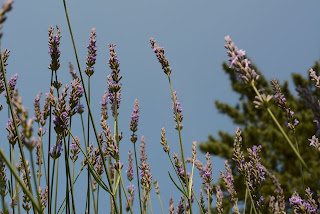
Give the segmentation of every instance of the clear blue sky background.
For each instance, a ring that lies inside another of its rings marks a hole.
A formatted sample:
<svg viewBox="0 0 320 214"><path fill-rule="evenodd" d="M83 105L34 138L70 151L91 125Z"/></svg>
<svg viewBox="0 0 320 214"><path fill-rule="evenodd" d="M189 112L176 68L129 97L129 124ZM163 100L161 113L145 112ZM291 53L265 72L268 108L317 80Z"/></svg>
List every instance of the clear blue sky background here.
<svg viewBox="0 0 320 214"><path fill-rule="evenodd" d="M194 140L198 142L206 141L208 134L216 134L219 130L234 132L236 128L228 118L218 113L213 104L214 99L229 103L235 103L239 97L231 90L228 78L222 70L221 65L222 61L227 60L224 37L229 34L238 47L245 50L247 54L259 67L268 79L275 77L282 81L290 78L290 72L298 72L307 75L307 71L319 57L320 49L319 11L320 2L315 0L305 1L192 1L125 1L116 3L112 1L72 1L67 1L71 22L82 69L84 69L89 35L91 27L96 27L98 52L95 73L92 77L92 101L95 121L99 121L100 109L99 103L104 92L107 88L107 75L111 73L107 63L109 57L108 44L115 43L120 64L123 86L120 110L120 130L125 134L120 147L122 161L126 162L128 149L134 147L129 139L130 133L129 124L135 98L139 99L141 115L138 134L146 136L148 158L154 178L159 180L162 200L167 213L169 196L173 196L176 204L180 197L168 176L167 170L173 171L159 141L162 126L166 128L168 141L172 152L179 152L177 133L174 129L170 90L167 79L150 46L149 38L154 37L159 45L165 47L165 53L173 69L172 74L173 87L178 93L184 116L182 136L186 155L191 157L191 145ZM11 52L7 69L9 76L19 73L18 87L24 103L33 115L33 100L39 91L46 93L49 89L51 71L47 68L50 62L47 43L49 26L57 24L61 30L61 67L58 72L58 78L65 84L70 84L71 77L68 68L68 61L76 63L65 16L62 1L29 1L15 1L13 11L9 14L3 30L2 48L9 48ZM86 181L85 176L76 183L75 190L78 212L83 213L84 207ZM5 107L0 114L0 126L1 146L7 149L5 125L7 121L7 112ZM223 169L223 160L213 157L214 181L219 178L219 170ZM152 198L154 213L160 213L160 207L153 189ZM59 189L63 192L64 185L64 169L61 168L60 185ZM196 172L196 192L198 195L201 181ZM74 132L82 139L80 127L74 126ZM100 212L104 211L109 203L104 201L100 205ZM138 197L136 192L134 209L138 210ZM5 104L4 96L0 96L0 103ZM64 197L62 192L59 198L58 205ZM204 162L204 154L199 155ZM101 200L107 195L102 193ZM113 124L111 117L108 122Z"/></svg>

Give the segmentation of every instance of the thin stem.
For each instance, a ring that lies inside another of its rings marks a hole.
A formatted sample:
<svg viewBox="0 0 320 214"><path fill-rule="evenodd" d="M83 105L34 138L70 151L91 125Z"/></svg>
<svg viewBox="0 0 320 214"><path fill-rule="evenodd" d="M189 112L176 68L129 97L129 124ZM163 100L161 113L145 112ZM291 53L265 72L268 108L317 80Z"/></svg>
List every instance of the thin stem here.
<svg viewBox="0 0 320 214"><path fill-rule="evenodd" d="M160 204L162 212L162 214L164 214L164 211L162 203L160 196L160 194L158 194L158 197Z"/></svg>
<svg viewBox="0 0 320 214"><path fill-rule="evenodd" d="M194 191L192 187L192 193L196 200L200 209L201 213L203 214L206 212L203 211L198 199L196 196L196 193L195 195Z"/></svg>
<svg viewBox="0 0 320 214"><path fill-rule="evenodd" d="M41 204L39 194L38 190L37 192L38 186L36 176L35 169L33 161L33 154L31 150L29 150L30 154L30 157L31 161L30 159L32 171L33 176L34 180L33 178L35 188L36 188L37 197L38 199L38 203Z"/></svg>
<svg viewBox="0 0 320 214"><path fill-rule="evenodd" d="M244 203L244 207L243 214L245 214L246 206L247 198L248 192L248 188L246 188L245 199Z"/></svg>
<svg viewBox="0 0 320 214"><path fill-rule="evenodd" d="M148 195L149 200L148 198L149 202L150 210L150 213L153 214L151 201L150 192Z"/></svg>
<svg viewBox="0 0 320 214"><path fill-rule="evenodd" d="M0 51L1 65L1 69L5 85L7 100L9 104L10 110L12 117L16 134L18 139L18 143L22 160L23 165L25 169L27 169L27 166L25 156L23 149L23 146L18 128L16 118L13 107L12 100L8 85L6 74L4 66L3 58L2 54L1 45L0 47ZM30 182L29 174L28 170L25 170L26 172L26 176L28 184L31 193L32 195L32 186ZM35 213L35 210L34 211Z"/></svg>
<svg viewBox="0 0 320 214"><path fill-rule="evenodd" d="M97 131L93 118L89 100L88 101L88 97L82 74L80 65L77 52L73 35L69 18L65 0L63 0L64 8L67 21L70 34L73 46L76 59L79 72L81 81L83 88L86 101L88 108L88 112L89 112L92 125L96 139L97 143L98 143L99 153L102 154L103 154L103 152ZM105 171L110 189L112 193L113 192L111 180L108 173L108 169L104 157L103 160L102 158Z"/></svg>
<svg viewBox="0 0 320 214"><path fill-rule="evenodd" d="M130 201L129 201L124 185L123 180L121 174L121 172L119 172L121 183L123 190L124 191L127 202L128 203L131 214L133 214L133 213Z"/></svg>
<svg viewBox="0 0 320 214"><path fill-rule="evenodd" d="M255 209L254 201L252 197L252 195L249 189L248 183L245 181L246 187L247 187L251 202L252 206L254 210L255 214L257 214L256 207Z"/></svg>
<svg viewBox="0 0 320 214"><path fill-rule="evenodd" d="M90 211L90 202L91 204L90 195L90 186L91 188L90 181L90 175L88 172L87 181L87 197L88 211ZM90 114L88 114L87 123L87 141L89 145L90 143L89 144L90 141ZM90 75L88 78L88 101L90 105L91 96L91 92L90 88L91 90L90 83Z"/></svg>
<svg viewBox="0 0 320 214"><path fill-rule="evenodd" d="M3 150L4 149L0 149L0 156L3 158L10 170L13 174L15 178L18 182L22 188L23 190L30 199L32 203L34 208L40 213L44 213L43 212L39 205L34 198L32 192L31 192L20 178L16 171L15 167L13 167L8 159L5 154ZM25 171L27 171L26 169Z"/></svg>
<svg viewBox="0 0 320 214"><path fill-rule="evenodd" d="M59 171L59 157L57 160L57 171L56 180L55 195L55 212L53 213L56 213L57 203L58 186L58 181L59 175L58 177ZM55 167L55 159L54 161L53 168ZM53 185L53 180L55 179L52 179L52 187ZM54 175L54 172L53 173Z"/></svg>
<svg viewBox="0 0 320 214"><path fill-rule="evenodd" d="M207 196L208 204L208 214L211 214L211 205L210 194L209 190L207 190L207 194L208 198Z"/></svg>
<svg viewBox="0 0 320 214"><path fill-rule="evenodd" d="M140 209L140 213L142 213L141 197L140 186L140 182L138 181L140 181L138 169L137 155L136 150L136 145L134 142L134 149L135 157L136 167L137 181L138 185L139 201Z"/></svg>
<svg viewBox="0 0 320 214"><path fill-rule="evenodd" d="M19 185L17 179L15 179L16 192L17 196L16 196L18 201L18 205L17 203L18 209L18 213L21 213L20 203L19 190ZM15 154L14 145L12 145L12 156L13 166L17 165L15 163ZM12 172L11 170L11 174L12 176Z"/></svg>

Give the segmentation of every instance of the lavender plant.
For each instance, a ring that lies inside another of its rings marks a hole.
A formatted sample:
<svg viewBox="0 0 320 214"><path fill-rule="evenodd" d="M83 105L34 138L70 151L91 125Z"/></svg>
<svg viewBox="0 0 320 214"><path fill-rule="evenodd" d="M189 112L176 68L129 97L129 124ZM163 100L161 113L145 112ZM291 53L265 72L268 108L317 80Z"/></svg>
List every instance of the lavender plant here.
<svg viewBox="0 0 320 214"><path fill-rule="evenodd" d="M91 92L90 79L93 74L97 55L96 30L92 28L89 41L85 72L88 80L87 86L84 82L67 10L64 0L65 12L78 66L78 75L71 62L69 67L72 77L71 88L67 83L60 92L63 83L58 80L58 70L60 66L60 45L61 33L58 27L55 35L53 26L49 28L49 52L51 59L48 68L52 71L49 91L46 95L42 111L40 101L43 92L39 92L34 101L34 118L29 118L28 110L24 107L16 85L18 76L14 75L8 82L5 69L9 51L0 52L1 65L0 92L5 91L5 96L9 109L7 128L8 134L7 139L10 145L10 160L4 151L0 148L0 194L2 198L2 213L9 213L10 208L14 211L21 212L21 206L28 214L31 210L35 213L74 213L79 212L78 203L75 199L75 187L78 178L87 168L87 187L83 195L86 199L85 213L99 213L99 201L106 202L105 198L101 199L100 190L110 195L110 213L133 212L135 194L133 154L129 148L128 156L127 177L129 184L126 188L122 172L124 165L120 157L120 143L123 137L118 120L121 101L122 85L120 71L120 63L116 53L115 44L109 43L109 58L108 63L111 73L107 78L107 88L102 98L100 124L101 131L99 134L92 115L90 99ZM227 210L224 206L224 196L229 197L235 213L246 212L248 207L251 213L286 213L286 204L282 186L274 174L262 163L260 154L264 148L260 145L243 149L242 131L238 127L233 145L232 159L241 178L241 185L245 187L247 197L241 210L233 172L227 160L225 164L225 172L221 171L221 182L226 190L224 192L220 185L213 183L213 167L209 153L205 154L206 164L201 163L197 158L197 143L193 141L191 158L185 158L182 140L183 118L181 105L173 88L170 76L172 71L168 60L164 54L164 48L157 46L156 41L150 38L151 46L168 79L171 92L173 117L179 138L180 153L171 153L165 134L165 128L161 130L160 142L171 163L177 177L175 180L169 171L170 178L182 197L175 208L173 198L169 198L169 213L192 213L199 210L203 213L223 213ZM227 35L226 39L230 65L243 83L253 89L256 95L253 102L255 106L266 110L299 160L301 177L305 175L304 168L310 174L312 173L300 155L296 133L299 121L293 117L294 113L288 106L277 81L271 81L276 94L272 97L256 87L260 77L243 51L238 49ZM134 148L136 176L139 197L140 213L153 213L151 198L152 182L163 213L164 211L160 197L159 182L152 177L151 166L147 161L146 142L144 136L141 137L140 152L138 166L136 147L140 107L136 99L129 128L132 133L130 138ZM295 213L317 213L320 202L318 193L318 202L313 197L316 190L305 188L305 198L302 198L296 190L287 203ZM295 147L272 112L270 102L273 97L277 99L276 103L283 112L287 121L285 124L293 133L296 144ZM298 90L312 109L315 116L315 124L319 127L317 116L319 100L309 94L306 89L299 88ZM74 130L72 123L74 117L81 117L83 140L73 134ZM198 181L194 172L195 167L199 170L202 185L199 201L194 189L194 182ZM0 25L4 22L6 12L11 10L12 0L4 3L0 16ZM63 190L58 183L60 170L59 165L60 160L64 165L65 186ZM262 189L267 181L272 182L274 189L272 195L265 195ZM316 134L309 140L311 149L319 150L319 141ZM57 197L58 191L65 191L65 198L58 210ZM319 78L312 69L309 74L319 88ZM83 111L88 111L87 129L84 128ZM109 103L114 125L109 124L108 102ZM75 164L79 163L81 158L81 168L75 177ZM14 188L12 178L8 179L6 165L15 181ZM95 134L95 141L90 143L90 132ZM9 208L5 202L10 197L11 203ZM84 94L86 106L80 103ZM38 129L35 133L33 122L37 123ZM48 152L44 153L44 145L48 145ZM28 160L25 155L26 150L30 153ZM44 138L48 128L48 141ZM193 168L187 167L186 163L191 163ZM215 196L217 205L212 206ZM18 143L19 153L14 147ZM51 146L52 137L56 142ZM41 179L44 171L45 178ZM49 164L53 160L53 167ZM194 203L196 199L198 207Z"/></svg>

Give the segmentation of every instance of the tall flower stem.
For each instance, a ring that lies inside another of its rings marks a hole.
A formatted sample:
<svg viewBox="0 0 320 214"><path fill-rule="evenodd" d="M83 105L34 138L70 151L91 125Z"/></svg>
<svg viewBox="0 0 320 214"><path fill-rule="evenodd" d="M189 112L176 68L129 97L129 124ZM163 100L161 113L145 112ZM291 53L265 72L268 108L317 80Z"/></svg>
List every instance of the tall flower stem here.
<svg viewBox="0 0 320 214"><path fill-rule="evenodd" d="M25 156L23 149L22 140L21 142L20 134L18 128L16 119L13 108L11 95L9 89L6 74L4 66L3 58L2 53L1 47L0 45L0 50L1 66L1 70L3 77L5 85L7 100L9 104L10 110L12 117L16 134L18 139L18 143L22 160L23 165L25 169L27 169L27 167ZM26 175L28 184L30 189L31 195L32 193L32 186L30 182L29 174L28 170L26 170Z"/></svg>
<svg viewBox="0 0 320 214"><path fill-rule="evenodd" d="M139 200L140 209L140 213L142 213L141 197L140 184L139 172L138 167L137 157L136 148L136 143L134 143L134 148L135 158L136 166L137 182L138 186Z"/></svg>
<svg viewBox="0 0 320 214"><path fill-rule="evenodd" d="M266 108L266 109L280 131L286 140L287 141L294 152L295 154L306 169L309 171L309 169L308 167L300 155L298 151L285 132L274 115L269 107ZM254 82L252 82L251 85L258 97L262 100L261 95L254 84Z"/></svg>
<svg viewBox="0 0 320 214"><path fill-rule="evenodd" d="M40 160L39 169L39 173L38 178L39 186L41 186L40 184L41 180L40 182L41 168L42 168L41 165L41 161L43 160L44 167L44 171L46 184L49 188L48 183L46 168L45 159L43 147L43 134L42 136L43 132L43 128L45 127L41 126L40 142L40 153L39 162ZM49 154L48 155L49 157Z"/></svg>
<svg viewBox="0 0 320 214"><path fill-rule="evenodd" d="M12 145L12 151L11 149L12 153L10 155L12 154L12 158L13 166L16 166L15 161L15 154L14 145ZM17 180L18 179L15 179L16 193L18 195L19 195L19 184ZM21 197L17 196L17 198L18 204L17 202L18 209L18 213L21 213L20 202L20 198ZM12 175L12 173L14 172L10 171Z"/></svg>
<svg viewBox="0 0 320 214"><path fill-rule="evenodd" d="M129 207L131 214L133 214L133 213L130 201L129 201L125 188L121 174L121 172L119 172L119 174L121 182L122 187L125 194L126 199L129 206Z"/></svg>
<svg viewBox="0 0 320 214"><path fill-rule="evenodd" d="M92 125L96 139L98 146L100 155L101 154L103 154L103 152L101 144L93 118L89 100L88 97L82 73L79 61L77 52L73 35L69 18L65 0L63 0L64 8L67 21L70 34L73 46L76 59L79 72L82 85L84 92L85 97L88 108L88 112L89 112ZM102 160L105 171L110 189L112 193L113 191L111 180L108 173L108 170L105 159L103 158ZM112 196L114 200L114 195L112 195Z"/></svg>
<svg viewBox="0 0 320 214"><path fill-rule="evenodd" d="M16 171L15 167L13 167L8 159L5 154L3 150L4 149L0 149L0 156L3 158L10 170L13 174L15 178L18 182L23 190L30 199L34 208L40 213L44 213L43 212L39 205L33 196L32 192L28 188L20 178ZM30 183L29 184L30 186Z"/></svg>
<svg viewBox="0 0 320 214"><path fill-rule="evenodd" d="M59 171L59 157L57 160L57 168L56 172L57 170L56 179L55 194L55 212L53 213L56 213L57 203L58 185ZM55 167L55 161L54 159L53 168L54 169ZM51 186L53 186L53 180L55 179L52 179L52 183ZM53 172L53 178L54 176L54 170Z"/></svg>
<svg viewBox="0 0 320 214"><path fill-rule="evenodd" d="M181 132L180 123L178 119L177 120L177 127L179 135L180 150L181 156L181 160L183 164L184 170L185 183L187 191L187 195L189 196L188 180L187 175L185 162L183 148ZM174 97L174 95L171 81L170 76L171 75L168 75L168 79L171 91L172 97ZM175 99L173 99L174 109L176 117L178 117L177 108ZM192 208L191 199L192 198L188 197L188 201L190 208L190 213L192 214Z"/></svg>
<svg viewBox="0 0 320 214"><path fill-rule="evenodd" d="M87 198L88 210L90 210L90 202L91 204L90 195L90 175L89 170L88 168L87 184ZM90 137L90 114L88 114L87 123L87 139L88 145L89 147ZM90 83L90 75L88 78L88 101L90 105L91 96L91 92L90 88L91 90Z"/></svg>

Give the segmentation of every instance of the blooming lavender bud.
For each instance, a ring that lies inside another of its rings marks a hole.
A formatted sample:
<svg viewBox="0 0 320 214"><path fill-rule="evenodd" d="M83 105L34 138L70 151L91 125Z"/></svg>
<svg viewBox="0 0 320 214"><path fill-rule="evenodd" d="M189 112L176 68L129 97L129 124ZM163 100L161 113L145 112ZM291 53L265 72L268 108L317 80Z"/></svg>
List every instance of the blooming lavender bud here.
<svg viewBox="0 0 320 214"><path fill-rule="evenodd" d="M91 32L89 39L89 45L87 46L88 50L86 66L87 65L85 72L89 77L92 75L93 75L94 71L93 65L95 64L96 58L96 53L97 49L96 42L96 29L92 27Z"/></svg>
<svg viewBox="0 0 320 214"><path fill-rule="evenodd" d="M66 106L66 101L67 91L69 87L67 84L64 89L63 89L57 105L54 111L53 110L54 119L53 117L53 122L55 126L54 128L57 134L61 134L64 132L66 135L68 131L67 129L70 112L70 108Z"/></svg>
<svg viewBox="0 0 320 214"><path fill-rule="evenodd" d="M104 122L105 126L104 125L104 130L103 132L106 138L105 151L103 152L107 155L109 155L115 159L118 159L119 155L119 148L118 148L114 138L111 133L110 126L108 125Z"/></svg>
<svg viewBox="0 0 320 214"><path fill-rule="evenodd" d="M312 196L314 194L310 191L312 190L308 187L307 189L306 187L305 193L307 202L310 204L310 213L316 213L318 209L318 205L317 205L315 200L314 200Z"/></svg>
<svg viewBox="0 0 320 214"><path fill-rule="evenodd" d="M250 173L247 175L247 179L248 185L250 190L255 191L257 187L258 188L261 187L263 182L265 179L265 171L263 166L260 162L261 158L260 158L259 154L261 151L261 145L258 146L258 147L254 145L252 148L248 148L249 157L250 161L247 163L245 163L245 168L247 169L247 173Z"/></svg>
<svg viewBox="0 0 320 214"><path fill-rule="evenodd" d="M121 74L119 77L120 67L119 69L120 64L115 51L114 48L117 45L110 43L109 46L109 50L110 56L108 64L109 66L112 70L111 76L113 80L115 83L119 83L122 77Z"/></svg>
<svg viewBox="0 0 320 214"><path fill-rule="evenodd" d="M8 121L6 129L9 133L7 137L7 140L8 138L10 144L15 145L15 143L16 143L18 139L17 134L15 130L15 129L12 118L9 118Z"/></svg>
<svg viewBox="0 0 320 214"><path fill-rule="evenodd" d="M160 195L158 194L160 194L159 185L157 180L154 180L153 182L155 187L155 190L156 194Z"/></svg>
<svg viewBox="0 0 320 214"><path fill-rule="evenodd" d="M163 127L161 130L161 139L160 143L163 145L163 149L169 156L170 148L167 144L167 139L165 137L165 130Z"/></svg>
<svg viewBox="0 0 320 214"><path fill-rule="evenodd" d="M179 214L183 214L185 210L184 203L185 205L185 197L182 196L181 199L182 200L178 203L177 208L177 212L175 213Z"/></svg>
<svg viewBox="0 0 320 214"><path fill-rule="evenodd" d="M226 173L221 171L220 170L222 180L226 187L228 192L229 193L231 197L231 201L233 201L237 202L238 200L238 198L236 198L237 193L236 192L234 188L234 179L232 173L232 171L229 165L227 159L225 162L225 167Z"/></svg>
<svg viewBox="0 0 320 214"><path fill-rule="evenodd" d="M103 97L102 96L102 101L100 102L101 106L101 117L100 121L102 122L107 120L108 118L108 110L107 106L108 102L108 93L109 92L105 91Z"/></svg>
<svg viewBox="0 0 320 214"><path fill-rule="evenodd" d="M259 109L266 108L268 107L269 101L274 97L271 95L267 95L267 96L264 94L259 94L262 96L255 96L255 101L253 103L255 104L255 108Z"/></svg>
<svg viewBox="0 0 320 214"><path fill-rule="evenodd" d="M319 152L320 152L320 144L318 139L314 134L311 139L307 139L311 142L310 143L309 145L313 147L314 147L315 150Z"/></svg>
<svg viewBox="0 0 320 214"><path fill-rule="evenodd" d="M78 77L75 70L74 71L74 67L71 61L69 63L69 69L71 76L72 74L73 79L77 79Z"/></svg>
<svg viewBox="0 0 320 214"><path fill-rule="evenodd" d="M75 109L75 110L78 114L82 114L84 111L84 105L82 104L78 104Z"/></svg>
<svg viewBox="0 0 320 214"><path fill-rule="evenodd" d="M43 117L41 113L40 103L40 99L42 94L42 92L39 92L36 97L34 103L34 119L37 123L41 123L39 122L42 121L42 117Z"/></svg>
<svg viewBox="0 0 320 214"><path fill-rule="evenodd" d="M169 66L169 62L165 56L164 53L164 49L163 47L159 47L156 45L156 41L151 37L150 39L151 47L156 54L157 58L161 65L163 70L166 75L170 75L172 70Z"/></svg>
<svg viewBox="0 0 320 214"><path fill-rule="evenodd" d="M293 118L294 112L289 108L288 108L286 100L276 79L274 79L271 81L273 89L274 90L276 94L273 96L276 98L276 102L278 105L278 107L280 107L284 113L284 115L287 119L287 121L285 123L287 127L293 130L297 126L299 122L298 120Z"/></svg>
<svg viewBox="0 0 320 214"><path fill-rule="evenodd" d="M128 212L130 209L129 204L130 202L130 206L132 207L134 199L134 192L135 188L134 185L131 184L127 186L127 189L129 194L128 198L129 203L127 202L126 205L126 211Z"/></svg>
<svg viewBox="0 0 320 214"><path fill-rule="evenodd" d="M173 199L171 196L169 199L169 214L175 214L175 211Z"/></svg>
<svg viewBox="0 0 320 214"><path fill-rule="evenodd" d="M176 123L175 129L180 130L184 127L183 126L181 123L183 119L182 108L181 109L180 104L177 99L177 92L175 92L177 91L173 92L173 95L172 100L173 100L172 104L172 108L174 111L174 120Z"/></svg>
<svg viewBox="0 0 320 214"><path fill-rule="evenodd" d="M308 213L313 214L318 213L317 210L317 205L316 207L315 202L312 198L312 194L311 197L311 201L308 194L309 193L306 193L307 197L307 201L301 198L297 192L295 191L292 196L289 200L290 206L293 207L295 213Z"/></svg>
<svg viewBox="0 0 320 214"><path fill-rule="evenodd" d="M69 105L70 107L69 116L71 116L77 113L76 108L76 107L78 104L80 99L83 95L84 90L81 84L81 83L80 79L76 78L78 79L73 79L75 80L71 82L71 90L69 96Z"/></svg>
<svg viewBox="0 0 320 214"><path fill-rule="evenodd" d="M52 87L50 87L50 92L45 94L47 95L46 96L44 105L42 113L43 117L43 120L41 121L41 125L44 126L46 122L46 120L50 114L50 106L51 106L55 107L57 104L57 100L54 95L54 88Z"/></svg>
<svg viewBox="0 0 320 214"><path fill-rule="evenodd" d="M212 175L212 165L210 157L210 155L207 151L206 155L207 163L202 169L199 173L201 178L202 178L204 186L204 190L211 195L213 190L213 185L212 187L211 181L213 180Z"/></svg>
<svg viewBox="0 0 320 214"><path fill-rule="evenodd" d="M3 198L4 197L6 196L8 192L7 187L7 183L6 185L7 180L5 164L4 160L0 155L0 194Z"/></svg>
<svg viewBox="0 0 320 214"><path fill-rule="evenodd" d="M107 78L108 80L108 88L109 94L108 92L108 97L110 101L112 113L113 117L117 116L115 114L116 108L116 106L118 110L120 105L121 99L121 90L122 84L117 83L113 83L111 80L111 78L109 74Z"/></svg>
<svg viewBox="0 0 320 214"><path fill-rule="evenodd" d="M216 207L219 214L223 213L223 208L222 203L223 197L223 193L219 185L217 185L216 188L216 195L217 199L216 203Z"/></svg>
<svg viewBox="0 0 320 214"><path fill-rule="evenodd" d="M60 43L61 34L60 36L60 30L57 25L56 27L57 29L57 33L55 34L53 34L54 29L51 25L48 31L49 37L48 43L49 47L49 49L48 53L49 53L51 58L51 62L49 66L47 67L53 71L57 71L59 69L60 65L59 59L60 55L60 48L59 50Z"/></svg>
<svg viewBox="0 0 320 214"><path fill-rule="evenodd" d="M141 163L145 163L147 159L146 148L146 144L145 137L143 136L141 137L140 152L140 159Z"/></svg>
<svg viewBox="0 0 320 214"><path fill-rule="evenodd" d="M38 193L37 197L40 202L41 207L42 211L44 211L47 205L48 193L48 187L47 185L42 193L42 189L39 185L38 192Z"/></svg>
<svg viewBox="0 0 320 214"><path fill-rule="evenodd" d="M320 133L320 106L319 104L320 102L317 97L312 95L310 91L306 88L303 88L299 86L296 89L306 106L306 107L311 109L314 115L313 122L315 122L317 126L317 130L316 134L319 135Z"/></svg>
<svg viewBox="0 0 320 214"><path fill-rule="evenodd" d="M2 30L1 32L3 26L2 26L4 22L6 19L6 18L5 14L11 10L12 9L12 5L14 1L15 0L9 0L5 2L4 1L2 8L0 12L0 40L2 37L2 33L3 35Z"/></svg>
<svg viewBox="0 0 320 214"><path fill-rule="evenodd" d="M129 150L128 155L129 155L128 160L128 167L126 171L127 173L127 177L130 182L133 180L133 173L134 175L133 168L133 161L132 154L131 150Z"/></svg>
<svg viewBox="0 0 320 214"><path fill-rule="evenodd" d="M142 187L146 192L147 193L149 193L152 188L152 179L153 177L150 171L151 167L151 165L147 163L146 162L147 158L146 149L146 142L144 136L141 137L140 154L140 167L139 165L140 170L140 174L141 178L140 182ZM146 198L143 198L143 202L146 202Z"/></svg>
<svg viewBox="0 0 320 214"><path fill-rule="evenodd" d="M238 49L231 40L229 36L225 36L225 40L227 43L224 47L229 50L227 53L229 57L230 57L228 61L230 62L230 68L234 68L235 71L238 75L239 79L241 79L246 85L250 85L256 83L254 82L258 80L259 76L255 71L255 70L251 68L251 63L245 56L245 51L241 49L239 51Z"/></svg>
<svg viewBox="0 0 320 214"><path fill-rule="evenodd" d="M197 153L197 151L196 147L197 143L196 141L193 141L192 146L192 154L193 160L196 160L197 156L196 151Z"/></svg>
<svg viewBox="0 0 320 214"><path fill-rule="evenodd" d="M72 155L70 155L70 159L71 159L73 163L76 162L77 158L78 160L78 155L80 152L80 150L78 144L80 144L80 142L77 136L76 136L74 140L73 138L70 146L70 149L71 147L70 151Z"/></svg>
<svg viewBox="0 0 320 214"><path fill-rule="evenodd" d="M62 150L63 152L63 150L62 146L60 142L57 142L57 144L55 146L51 147L51 149L49 153L49 155L54 159L58 159L56 158L60 157L61 153Z"/></svg>
<svg viewBox="0 0 320 214"><path fill-rule="evenodd" d="M131 115L130 129L132 132L136 132L137 130L138 123L140 114L139 111L139 103L137 99L135 99L134 107L133 111Z"/></svg>
<svg viewBox="0 0 320 214"><path fill-rule="evenodd" d="M309 71L311 79L312 80L316 81L316 82L315 86L319 88L320 88L320 77L316 75L316 72L311 68Z"/></svg>
<svg viewBox="0 0 320 214"><path fill-rule="evenodd" d="M238 170L241 174L244 170L244 161L245 163L243 152L241 150L242 144L242 140L241 133L242 133L239 127L238 127L236 131L236 137L234 141L233 148L233 157L232 159L236 162L238 169Z"/></svg>

